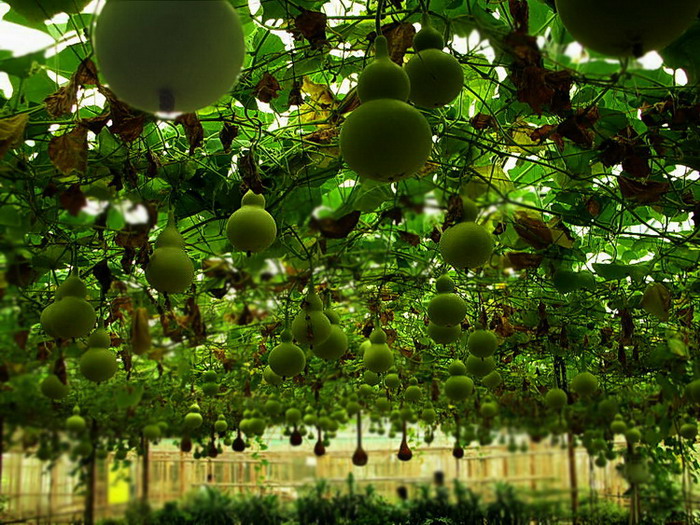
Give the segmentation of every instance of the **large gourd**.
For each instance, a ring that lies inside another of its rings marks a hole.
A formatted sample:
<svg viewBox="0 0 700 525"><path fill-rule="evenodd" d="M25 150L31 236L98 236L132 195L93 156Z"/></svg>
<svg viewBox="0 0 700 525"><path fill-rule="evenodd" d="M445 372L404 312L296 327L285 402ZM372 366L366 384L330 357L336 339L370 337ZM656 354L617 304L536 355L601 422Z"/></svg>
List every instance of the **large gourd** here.
<svg viewBox="0 0 700 525"><path fill-rule="evenodd" d="M233 247L238 250L251 253L261 252L269 247L275 240L277 232L275 220L265 209L265 196L255 194L252 190L248 190L241 200L241 207L232 214L228 220L226 228L228 238Z"/></svg>
<svg viewBox="0 0 700 525"><path fill-rule="evenodd" d="M330 321L323 311L323 306L321 301L317 294L311 290L302 303L301 310L294 319L291 327L292 333L297 342L304 344L308 344L312 346L324 342L331 334L332 326Z"/></svg>
<svg viewBox="0 0 700 525"><path fill-rule="evenodd" d="M415 36L413 46L416 53L404 67L410 80L410 101L419 106L427 108L436 108L450 103L457 97L463 88L464 80L464 75L462 67L455 57L443 51L444 41L440 33L430 26L428 16L423 17L423 27Z"/></svg>
<svg viewBox="0 0 700 525"><path fill-rule="evenodd" d="M378 36L375 41L376 56L374 61L365 68L358 79L358 95L362 103L344 122L340 136L340 150L349 167L362 177L382 182L392 182L414 175L426 164L432 148L432 132L428 123L418 110L406 103L409 92L409 82L406 73L389 59L386 37Z"/></svg>
<svg viewBox="0 0 700 525"><path fill-rule="evenodd" d="M387 344L387 334L380 328L375 328L369 338L370 345L365 349L363 357L363 365L369 370L378 374L388 371L394 365L394 358L393 353Z"/></svg>
<svg viewBox="0 0 700 525"><path fill-rule="evenodd" d="M149 112L184 113L193 112L214 103L234 86L239 74L246 53L242 26L237 14L229 2L222 0L186 0L174 1L152 0L109 0L97 18L92 39L99 69L109 86L119 98L138 109Z"/></svg>
<svg viewBox="0 0 700 525"><path fill-rule="evenodd" d="M428 314L430 321L440 326L451 326L460 325L466 316L467 308L465 301L458 295L454 293L455 287L454 281L447 275L443 275L437 280L436 285L437 295L431 299L428 308Z"/></svg>
<svg viewBox="0 0 700 525"><path fill-rule="evenodd" d="M146 277L150 285L161 293L182 293L190 287L194 279L194 266L184 249L185 245L184 239L176 229L174 217L172 211L169 216L168 223L155 242L156 248L150 258L146 271Z"/></svg>
<svg viewBox="0 0 700 525"><path fill-rule="evenodd" d="M118 367L115 354L109 349L111 345L111 339L108 333L101 328L94 331L90 336L88 340L88 348L81 357L80 362L80 370L84 377L93 382L100 382L108 380L116 373Z"/></svg>
<svg viewBox="0 0 700 525"><path fill-rule="evenodd" d="M96 315L93 306L85 300L88 289L75 271L58 288L55 295L55 302L46 307L39 318L43 328L51 336L64 339L77 338L86 336L95 325Z"/></svg>
<svg viewBox="0 0 700 525"><path fill-rule="evenodd" d="M690 27L700 11L700 0L556 0L556 7L563 24L575 39L585 46L600 53L613 56L641 56L649 51L662 49L679 37Z"/></svg>

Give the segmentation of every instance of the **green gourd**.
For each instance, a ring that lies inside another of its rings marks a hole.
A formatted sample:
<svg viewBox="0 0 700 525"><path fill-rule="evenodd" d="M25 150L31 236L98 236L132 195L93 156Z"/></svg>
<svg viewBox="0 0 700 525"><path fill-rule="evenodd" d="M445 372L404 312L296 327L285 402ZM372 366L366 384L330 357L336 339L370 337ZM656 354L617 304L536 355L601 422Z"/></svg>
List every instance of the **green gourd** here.
<svg viewBox="0 0 700 525"><path fill-rule="evenodd" d="M42 394L48 398L56 400L66 397L69 392L69 387L65 384L54 374L50 374L41 381L40 388Z"/></svg>
<svg viewBox="0 0 700 525"><path fill-rule="evenodd" d="M85 299L87 292L87 288L75 271L58 288L55 295L55 302L46 307L39 318L43 328L51 336L64 339L78 338L86 336L94 326L96 319L94 308Z"/></svg>
<svg viewBox="0 0 700 525"><path fill-rule="evenodd" d="M84 377L93 382L103 382L113 377L117 370L118 366L115 354L109 348L111 345L111 339L108 333L103 329L98 329L93 332L88 340L88 348L81 357L80 362L80 370Z"/></svg>
<svg viewBox="0 0 700 525"><path fill-rule="evenodd" d="M449 344L459 340L462 333L460 325L448 326L441 326L431 321L428 326L427 332L429 337L437 344Z"/></svg>
<svg viewBox="0 0 700 525"><path fill-rule="evenodd" d="M454 293L454 283L449 276L444 275L438 279L436 286L438 290L438 294L431 299L428 308L428 315L432 323L441 326L451 326L460 325L466 316L467 308L465 301L458 295Z"/></svg>
<svg viewBox="0 0 700 525"><path fill-rule="evenodd" d="M498 341L496 335L492 331L486 330L476 330L470 334L467 341L467 347L470 353L475 356L481 358L486 358L493 355L498 345Z"/></svg>
<svg viewBox="0 0 700 525"><path fill-rule="evenodd" d="M272 371L280 377L292 377L297 375L303 371L306 364L306 357L303 351L296 345L292 343L292 335L290 331L286 330L281 334L281 342L271 350L268 360L268 363Z"/></svg>
<svg viewBox="0 0 700 525"><path fill-rule="evenodd" d="M393 353L387 344L387 337L385 332L379 328L375 328L371 334L369 339L371 344L365 351L363 357L363 365L369 370L376 373L382 373L387 371L394 365L394 358Z"/></svg>
<svg viewBox="0 0 700 525"><path fill-rule="evenodd" d="M493 253L494 245L491 234L482 226L473 222L460 222L444 231L439 242L439 249L444 261L457 269L467 268L471 269L480 267L488 261Z"/></svg>
<svg viewBox="0 0 700 525"><path fill-rule="evenodd" d="M314 345L311 350L317 357L328 360L337 360L348 351L348 337L339 325L339 317L335 312L326 310L325 314L331 323L331 331L329 336L326 340Z"/></svg>
<svg viewBox="0 0 700 525"><path fill-rule="evenodd" d="M414 39L414 48L417 52L404 67L410 80L410 100L416 105L427 108L437 108L450 103L457 97L463 88L464 82L464 75L462 66L455 57L443 51L444 41L429 24L429 18L424 17L424 27L416 35Z"/></svg>
<svg viewBox="0 0 700 525"><path fill-rule="evenodd" d="M250 253L257 253L265 250L276 240L277 230L275 219L265 209L265 196L255 194L252 190L248 190L241 200L241 207L231 215L227 222L226 228L227 236L232 246L238 250Z"/></svg>
<svg viewBox="0 0 700 525"><path fill-rule="evenodd" d="M358 78L357 93L362 104L371 100L388 98L407 101L410 91L410 82L407 74L399 65L392 61L389 55L386 36L380 35L375 40L375 59L363 69Z"/></svg>
<svg viewBox="0 0 700 525"><path fill-rule="evenodd" d="M214 103L231 89L236 82L245 58L245 45L242 24L231 4L222 0L183 0L176 2L156 0L109 0L98 15L92 37L92 42L100 71L110 88L119 98L132 106L147 112L194 112Z"/></svg>
<svg viewBox="0 0 700 525"><path fill-rule="evenodd" d="M191 286L194 279L194 266L184 249L185 241L176 229L174 216L172 211L169 215L168 223L155 242L155 249L151 256L145 273L149 284L158 291L162 293L183 293Z"/></svg>
<svg viewBox="0 0 700 525"><path fill-rule="evenodd" d="M301 307L301 311L297 314L292 323L291 330L295 340L299 343L313 345L321 343L331 336L332 326L330 321L323 311L323 306L319 297L311 290L302 303Z"/></svg>

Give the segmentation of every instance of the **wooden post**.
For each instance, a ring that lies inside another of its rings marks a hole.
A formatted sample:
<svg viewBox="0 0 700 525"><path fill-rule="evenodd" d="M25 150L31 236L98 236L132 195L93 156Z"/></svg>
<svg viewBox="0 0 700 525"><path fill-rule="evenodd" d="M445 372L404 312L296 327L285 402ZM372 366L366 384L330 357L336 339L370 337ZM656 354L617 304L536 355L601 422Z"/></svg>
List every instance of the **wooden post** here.
<svg viewBox="0 0 700 525"><path fill-rule="evenodd" d="M4 417L0 415L0 494L2 494L3 465L4 443Z"/></svg>
<svg viewBox="0 0 700 525"><path fill-rule="evenodd" d="M84 516L85 525L94 525L94 519L95 496L96 474L96 461L94 447L88 459L88 464L86 465L87 471L86 494Z"/></svg>
<svg viewBox="0 0 700 525"><path fill-rule="evenodd" d="M147 505L149 501L149 440L142 436L142 451L143 455L142 460L142 502Z"/></svg>
<svg viewBox="0 0 700 525"><path fill-rule="evenodd" d="M577 521L578 503L578 488L577 483L576 460L574 437L572 432L568 432L568 448L569 470L571 497L572 520L572 524L576 525Z"/></svg>

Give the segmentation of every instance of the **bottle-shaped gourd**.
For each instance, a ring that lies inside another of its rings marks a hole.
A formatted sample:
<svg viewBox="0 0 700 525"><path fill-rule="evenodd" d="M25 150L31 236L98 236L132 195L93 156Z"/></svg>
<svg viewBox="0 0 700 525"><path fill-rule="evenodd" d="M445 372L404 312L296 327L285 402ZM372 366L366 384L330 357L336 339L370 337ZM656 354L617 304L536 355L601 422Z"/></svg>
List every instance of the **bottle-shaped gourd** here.
<svg viewBox="0 0 700 525"><path fill-rule="evenodd" d="M118 367L115 354L110 350L111 342L111 338L105 329L99 328L92 333L88 340L88 348L81 357L80 362L80 370L84 377L94 382L100 382L108 380L116 373Z"/></svg>
<svg viewBox="0 0 700 525"><path fill-rule="evenodd" d="M376 58L359 76L357 91L362 104L350 114L343 125L340 136L340 150L349 167L362 177L382 182L393 182L415 174L426 164L432 148L432 132L428 123L420 112L405 102L411 89L408 77L401 67L393 63L389 57L386 37L379 35L375 41Z"/></svg>
<svg viewBox="0 0 700 525"><path fill-rule="evenodd" d="M275 374L281 377L292 377L297 375L303 371L306 364L306 357L303 350L292 342L292 333L288 330L284 330L281 335L281 342L271 350L268 360L268 365Z"/></svg>
<svg viewBox="0 0 700 525"><path fill-rule="evenodd" d="M426 14L423 18L423 27L415 36L413 46L416 53L404 67L410 80L411 89L409 99L416 105L427 108L436 108L450 103L457 97L463 88L464 80L464 75L462 67L455 57L443 51L444 41L441 34L430 25L429 18Z"/></svg>
<svg viewBox="0 0 700 525"><path fill-rule="evenodd" d="M177 230L175 224L174 215L171 211L169 215L168 223L156 240L155 247L146 269L146 277L150 285L161 293L182 293L190 287L194 279L194 266L185 250L185 241Z"/></svg>
<svg viewBox="0 0 700 525"><path fill-rule="evenodd" d="M456 360L451 363L449 369L450 377L444 382L444 391L447 398L455 402L463 401L470 396L474 389L474 385L473 380L466 375L467 369L462 360Z"/></svg>
<svg viewBox="0 0 700 525"><path fill-rule="evenodd" d="M431 300L428 307L428 314L430 321L440 326L451 326L460 325L464 319L467 311L467 307L465 301L458 295L454 293L455 287L454 281L446 274L437 279L436 286L437 294Z"/></svg>
<svg viewBox="0 0 700 525"><path fill-rule="evenodd" d="M312 346L324 342L331 334L332 326L328 317L324 314L322 302L315 292L309 291L301 306L301 311L297 314L292 323L291 330L293 335L297 342L304 344L308 344Z"/></svg>
<svg viewBox="0 0 700 525"><path fill-rule="evenodd" d="M87 288L76 272L73 272L58 288L55 295L55 302L45 308L42 312L40 319L43 328L51 336L64 339L82 337L86 336L95 325L96 315L93 306L85 300L87 293Z"/></svg>
<svg viewBox="0 0 700 525"><path fill-rule="evenodd" d="M316 356L328 360L338 360L348 349L348 340L347 336L339 325L340 319L337 313L331 310L326 310L325 314L331 323L331 331L329 337L324 341L313 346L312 351Z"/></svg>
<svg viewBox="0 0 700 525"><path fill-rule="evenodd" d="M387 343L387 334L380 328L375 328L370 335L369 339L370 344L364 352L363 359L364 366L369 370L376 373L382 373L387 371L394 365L394 357L392 352Z"/></svg>
<svg viewBox="0 0 700 525"><path fill-rule="evenodd" d="M232 214L228 220L226 228L228 238L233 247L238 250L250 253L257 253L265 250L274 242L277 232L275 220L265 209L265 196L255 194L252 190L248 190L241 200L241 207Z"/></svg>

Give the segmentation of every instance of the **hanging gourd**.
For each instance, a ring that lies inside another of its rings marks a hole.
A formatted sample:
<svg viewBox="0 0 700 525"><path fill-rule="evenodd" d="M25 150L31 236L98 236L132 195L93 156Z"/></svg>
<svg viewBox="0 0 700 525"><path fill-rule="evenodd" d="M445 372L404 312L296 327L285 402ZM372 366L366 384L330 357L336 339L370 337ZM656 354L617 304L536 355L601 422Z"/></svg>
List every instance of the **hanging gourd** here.
<svg viewBox="0 0 700 525"><path fill-rule="evenodd" d="M177 1L147 0L109 0L97 17L92 40L99 69L110 88L119 98L138 109L149 112L186 113L195 111L214 103L233 87L241 70L245 54L245 46L242 25L236 12L229 2L222 0Z"/></svg>
<svg viewBox="0 0 700 525"><path fill-rule="evenodd" d="M379 35L375 41L376 56L374 61L365 68L359 77L357 91L362 104L349 115L342 127L340 137L340 150L349 167L362 177L382 182L392 182L414 175L426 164L432 148L432 132L428 123L420 112L406 103L410 90L410 83L405 72L389 58L386 37Z"/></svg>
<svg viewBox="0 0 700 525"><path fill-rule="evenodd" d="M294 377L304 370L306 363L306 357L302 349L292 342L292 333L288 330L284 330L281 335L281 342L271 350L268 360L268 364L271 370L277 375L281 377Z"/></svg>
<svg viewBox="0 0 700 525"><path fill-rule="evenodd" d="M474 222L460 222L450 227L442 233L439 243L439 249L444 261L457 269L467 268L471 269L480 267L488 261L493 253L494 245L491 234L481 225Z"/></svg>
<svg viewBox="0 0 700 525"><path fill-rule="evenodd" d="M265 250L275 241L277 230L275 220L265 209L265 196L255 194L252 190L248 190L241 200L241 207L232 214L228 220L226 228L227 236L232 246L238 250L250 253L257 253Z"/></svg>
<svg viewBox="0 0 700 525"><path fill-rule="evenodd" d="M454 281L447 275L443 275L436 281L436 288L437 294L431 300L428 307L428 314L430 321L440 326L451 326L460 325L466 316L467 308L465 301L458 295L454 293L455 287Z"/></svg>
<svg viewBox="0 0 700 525"><path fill-rule="evenodd" d="M111 345L111 339L108 333L103 328L99 328L92 333L88 340L88 348L82 356L80 360L80 370L84 377L93 382L100 382L105 381L113 377L117 370L118 366L115 354L109 349Z"/></svg>
<svg viewBox="0 0 700 525"><path fill-rule="evenodd" d="M323 311L323 306L321 300L313 290L310 290L308 294L302 303L301 310L293 320L291 328L292 333L297 342L304 344L315 345L323 342L331 335L332 327L330 320Z"/></svg>
<svg viewBox="0 0 700 525"><path fill-rule="evenodd" d="M64 339L77 338L86 336L95 325L96 315L93 306L85 300L87 289L84 283L75 270L57 289L55 295L55 302L46 307L39 318L43 328L51 336Z"/></svg>
<svg viewBox="0 0 700 525"><path fill-rule="evenodd" d="M430 25L429 18L426 14L423 18L423 27L414 38L413 46L416 53L407 63L404 68L410 80L410 93L409 100L420 107L434 108L446 105L455 100L463 88L464 80L464 75L462 67L455 57L443 51L444 41L441 34Z"/></svg>
<svg viewBox="0 0 700 525"><path fill-rule="evenodd" d="M450 365L448 370L450 377L444 382L444 391L447 398L454 402L462 401L468 398L474 390L474 385L473 380L466 375L467 369L462 360L454 360Z"/></svg>
<svg viewBox="0 0 700 525"><path fill-rule="evenodd" d="M331 310L325 310L325 314L331 323L331 331L329 336L326 340L314 345L311 349L315 356L328 360L338 360L348 349L348 340L347 336L340 326L340 319L337 313Z"/></svg>
<svg viewBox="0 0 700 525"><path fill-rule="evenodd" d="M194 266L185 250L185 242L175 225L174 214L170 212L167 225L158 237L155 243L156 248L151 256L145 273L149 284L158 291L162 293L182 293L190 287L194 279Z"/></svg>
<svg viewBox="0 0 700 525"><path fill-rule="evenodd" d="M394 357L392 352L387 343L387 334L380 328L375 328L370 335L369 340L370 344L364 352L363 359L364 366L369 370L378 374L388 371L394 365Z"/></svg>

